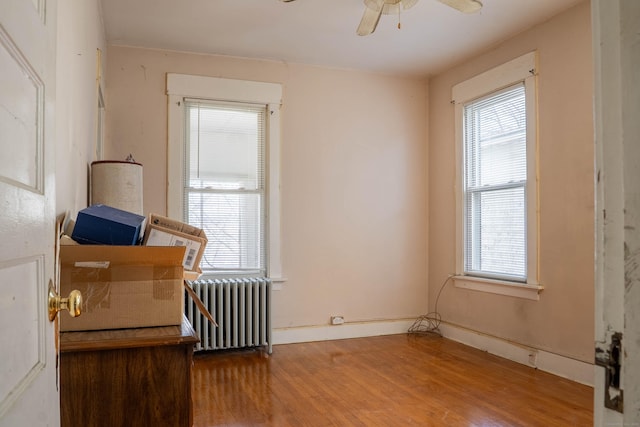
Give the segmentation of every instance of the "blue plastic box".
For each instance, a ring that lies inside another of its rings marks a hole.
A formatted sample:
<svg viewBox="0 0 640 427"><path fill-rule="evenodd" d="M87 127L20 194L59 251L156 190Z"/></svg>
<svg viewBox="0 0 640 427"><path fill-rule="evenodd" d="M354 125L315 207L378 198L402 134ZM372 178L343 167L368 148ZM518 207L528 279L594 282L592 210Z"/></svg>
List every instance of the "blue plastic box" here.
<svg viewBox="0 0 640 427"><path fill-rule="evenodd" d="M105 205L97 204L81 210L78 214L75 226L72 235L72 239L82 244L127 245L135 245L140 242L141 232L144 228L146 218L142 216Z"/></svg>

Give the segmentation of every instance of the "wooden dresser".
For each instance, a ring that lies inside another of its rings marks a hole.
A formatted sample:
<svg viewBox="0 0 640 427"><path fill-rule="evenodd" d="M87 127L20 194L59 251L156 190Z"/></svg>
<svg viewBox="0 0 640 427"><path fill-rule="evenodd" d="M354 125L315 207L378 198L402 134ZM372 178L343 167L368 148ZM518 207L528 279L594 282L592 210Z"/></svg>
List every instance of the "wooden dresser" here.
<svg viewBox="0 0 640 427"><path fill-rule="evenodd" d="M61 427L92 426L125 427L151 426L191 426L193 418L191 392L191 381L193 346L198 340L189 322L184 318L181 326L60 333L60 379Z"/></svg>

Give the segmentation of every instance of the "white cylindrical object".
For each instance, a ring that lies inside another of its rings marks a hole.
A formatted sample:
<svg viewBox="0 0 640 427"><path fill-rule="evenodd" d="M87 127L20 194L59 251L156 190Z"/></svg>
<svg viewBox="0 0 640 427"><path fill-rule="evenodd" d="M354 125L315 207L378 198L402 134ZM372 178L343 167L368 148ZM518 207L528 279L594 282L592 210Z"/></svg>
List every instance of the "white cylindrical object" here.
<svg viewBox="0 0 640 427"><path fill-rule="evenodd" d="M102 204L126 211L138 214L143 216L143 169L141 164L133 162L123 161L96 161L91 164L91 204Z"/></svg>

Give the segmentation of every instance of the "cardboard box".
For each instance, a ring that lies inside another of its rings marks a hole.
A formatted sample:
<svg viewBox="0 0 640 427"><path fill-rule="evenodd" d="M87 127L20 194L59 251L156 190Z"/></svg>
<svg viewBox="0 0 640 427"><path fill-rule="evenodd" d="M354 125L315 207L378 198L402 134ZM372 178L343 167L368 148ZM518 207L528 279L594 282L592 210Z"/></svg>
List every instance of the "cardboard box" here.
<svg viewBox="0 0 640 427"><path fill-rule="evenodd" d="M207 243L206 235L203 230L185 223L161 216L155 214L151 214L147 225L143 244L147 246L185 246L186 249L183 261L183 266L185 270L186 278L191 279L194 274L196 279L202 271L198 268Z"/></svg>
<svg viewBox="0 0 640 427"><path fill-rule="evenodd" d="M139 243L142 231L143 233L146 217L104 205L98 204L84 209L78 213L74 229L71 237L76 241L82 244L127 245L135 245Z"/></svg>
<svg viewBox="0 0 640 427"><path fill-rule="evenodd" d="M76 331L180 325L182 321L184 303L183 274L182 263L185 247L106 246L102 245L70 245L60 247L60 293L64 298L74 289L79 289L83 296L82 313L79 317L72 318L65 313L60 314L60 331Z"/></svg>
<svg viewBox="0 0 640 427"><path fill-rule="evenodd" d="M149 219L149 223L168 230L171 230L202 238L206 240L206 236L204 230L193 226L189 224L166 217L155 214L150 214Z"/></svg>

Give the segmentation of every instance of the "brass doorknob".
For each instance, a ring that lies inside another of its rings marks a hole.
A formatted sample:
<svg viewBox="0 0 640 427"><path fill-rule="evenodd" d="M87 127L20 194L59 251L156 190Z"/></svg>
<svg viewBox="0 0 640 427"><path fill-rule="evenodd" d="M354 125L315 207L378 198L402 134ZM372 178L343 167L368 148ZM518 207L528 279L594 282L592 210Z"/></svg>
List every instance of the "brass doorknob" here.
<svg viewBox="0 0 640 427"><path fill-rule="evenodd" d="M63 298L58 295L52 284L49 285L48 306L48 312L50 321L53 321L56 317L57 313L62 310L68 310L70 317L76 317L81 314L82 296L79 290L75 290L71 291L68 298Z"/></svg>

